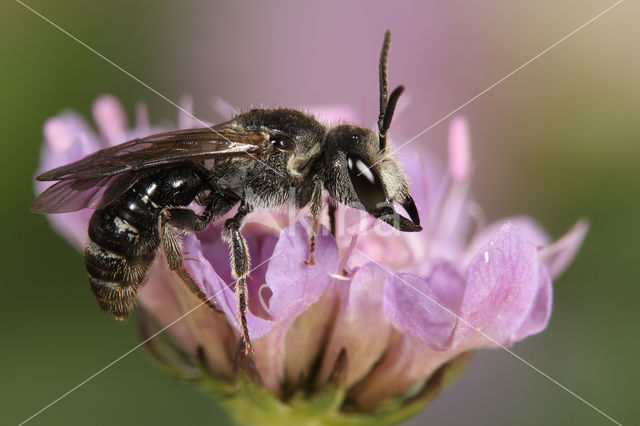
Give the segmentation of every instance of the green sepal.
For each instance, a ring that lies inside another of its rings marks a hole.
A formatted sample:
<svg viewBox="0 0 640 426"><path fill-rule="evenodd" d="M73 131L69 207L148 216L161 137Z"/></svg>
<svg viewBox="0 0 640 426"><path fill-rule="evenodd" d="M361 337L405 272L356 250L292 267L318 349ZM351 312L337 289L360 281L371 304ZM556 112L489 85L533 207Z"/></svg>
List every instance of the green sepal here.
<svg viewBox="0 0 640 426"><path fill-rule="evenodd" d="M372 410L367 412L357 411L344 404L346 393L344 382L335 376L322 388L310 395L301 390L295 393L285 402L277 398L249 373L250 369L242 369L238 371L236 383L236 392L220 400L234 420L240 425L262 425L266 426L301 425L351 426L356 425L387 425L400 423L418 414L435 399L439 392L454 381L468 365L472 353L465 353L439 368L417 391L401 397L391 398Z"/></svg>

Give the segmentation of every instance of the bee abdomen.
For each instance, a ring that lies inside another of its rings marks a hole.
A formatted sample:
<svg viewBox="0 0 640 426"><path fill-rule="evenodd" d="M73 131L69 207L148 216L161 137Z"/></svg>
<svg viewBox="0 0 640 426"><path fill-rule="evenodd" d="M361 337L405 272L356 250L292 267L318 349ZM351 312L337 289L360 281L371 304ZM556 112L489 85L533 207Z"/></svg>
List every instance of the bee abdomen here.
<svg viewBox="0 0 640 426"><path fill-rule="evenodd" d="M155 250L148 255L134 256L121 255L98 245L89 238L85 252L85 264L88 272L90 286L100 306L103 310L112 314L119 319L125 319L135 303L137 291L143 282L147 272L155 256Z"/></svg>
<svg viewBox="0 0 640 426"><path fill-rule="evenodd" d="M119 319L124 320L135 303L137 292L142 283L153 260L159 243L158 238L155 232L149 232L150 225L135 227L131 225L110 208L95 211L89 225L89 236L85 251L85 264L89 277L90 286L100 306L103 310L112 314Z"/></svg>

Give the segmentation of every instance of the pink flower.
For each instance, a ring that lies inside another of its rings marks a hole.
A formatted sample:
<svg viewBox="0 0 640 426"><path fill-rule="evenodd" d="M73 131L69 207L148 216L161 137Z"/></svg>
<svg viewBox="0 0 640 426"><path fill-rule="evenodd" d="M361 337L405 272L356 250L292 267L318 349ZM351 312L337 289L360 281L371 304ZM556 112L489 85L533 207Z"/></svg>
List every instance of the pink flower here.
<svg viewBox="0 0 640 426"><path fill-rule="evenodd" d="M205 231L184 236L185 261L198 284L224 313L205 308L160 261L155 263L138 299L148 314L140 315L143 335L151 334L150 318L165 327L179 346L162 346L158 337L148 342L149 350L171 367L205 379L210 386L223 393L234 416L248 424L259 415L286 416L295 413L344 420L355 412L372 414L379 420L397 421L417 412L442 387L442 377L464 362L466 353L475 349L508 346L546 328L551 313L552 281L573 259L586 233L587 225L582 220L555 244L534 220L525 216L508 218L485 226L481 211L469 194L472 160L467 122L459 117L451 123L449 165L445 170L431 158L417 155L403 159L425 231L418 233L402 233L355 210L339 207L336 239L324 226L316 245L316 265L308 266L309 222L303 213L252 213L242 231L247 240L253 267L248 283L250 297L248 325L255 351L252 359L239 355L239 328L226 242L220 238L221 220ZM160 130L150 126L143 107L139 107L136 127L129 129L122 106L113 98L105 95L96 101L93 109L99 135L74 113L64 113L45 123L45 144L41 158L41 171L74 161L98 149ZM91 210L50 216L53 226L76 246L82 246ZM250 404L251 390L266 388L263 404ZM183 126L198 126L185 116L179 120ZM178 358L166 352L169 347L182 353ZM332 110L325 110L323 116L331 121Z"/></svg>

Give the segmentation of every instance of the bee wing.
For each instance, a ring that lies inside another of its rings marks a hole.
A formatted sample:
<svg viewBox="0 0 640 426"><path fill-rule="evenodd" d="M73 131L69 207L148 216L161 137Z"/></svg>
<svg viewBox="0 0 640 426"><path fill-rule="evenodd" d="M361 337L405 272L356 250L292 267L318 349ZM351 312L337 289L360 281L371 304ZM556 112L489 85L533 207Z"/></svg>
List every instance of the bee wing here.
<svg viewBox="0 0 640 426"><path fill-rule="evenodd" d="M140 172L130 172L98 178L74 179L61 180L55 183L40 194L32 203L30 207L31 211L44 214L61 213L71 212L85 208L97 209L106 205L113 201L129 188L146 173Z"/></svg>
<svg viewBox="0 0 640 426"><path fill-rule="evenodd" d="M159 170L161 166L191 161L244 156L260 157L267 153L270 147L267 136L259 131L241 131L228 122L211 128L180 130L148 136L98 151L76 162L45 172L36 178L41 181L58 181L38 196L31 205L31 210L37 213L62 213L88 208L97 209L112 202L144 176Z"/></svg>
<svg viewBox="0 0 640 426"><path fill-rule="evenodd" d="M40 175L35 179L43 181L79 179L87 181L93 179L100 183L102 178L119 174L188 161L196 161L219 158L245 156L262 156L269 150L268 138L263 132L239 130L228 122L214 127L173 131L137 139L98 151L76 162L51 170Z"/></svg>

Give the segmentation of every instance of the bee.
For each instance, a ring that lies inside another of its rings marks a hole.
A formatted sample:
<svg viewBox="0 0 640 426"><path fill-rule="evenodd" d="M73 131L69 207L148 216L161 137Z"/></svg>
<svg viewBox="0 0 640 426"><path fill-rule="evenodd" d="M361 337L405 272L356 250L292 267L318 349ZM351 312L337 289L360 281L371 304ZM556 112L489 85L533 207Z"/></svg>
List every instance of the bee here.
<svg viewBox="0 0 640 426"><path fill-rule="evenodd" d="M184 266L180 233L201 231L237 207L237 212L224 223L222 237L230 246L231 270L235 283L245 354L252 353L246 318L247 302L246 278L250 269L249 253L241 228L247 215L255 209L276 209L288 203L294 208L310 207L311 223L308 266L315 264L315 244L325 192L328 196L331 225L335 226L335 205L339 203L365 211L401 231L414 232L421 230L419 217L405 174L392 154L386 137L398 99L403 90L401 85L389 95L387 71L391 32L386 31L379 62L380 108L377 132L353 125L341 125L330 128L309 114L289 108L253 109L217 126L167 132L133 140L98 151L78 161L41 174L36 180L56 182L35 199L31 206L32 212L48 214L68 212L86 208L96 209L90 220L84 258L91 288L101 308L119 319L125 319L134 306L137 293L159 248L166 259L168 267L177 274L189 289L212 308L216 309ZM393 204L402 205L410 219L398 214Z"/></svg>

